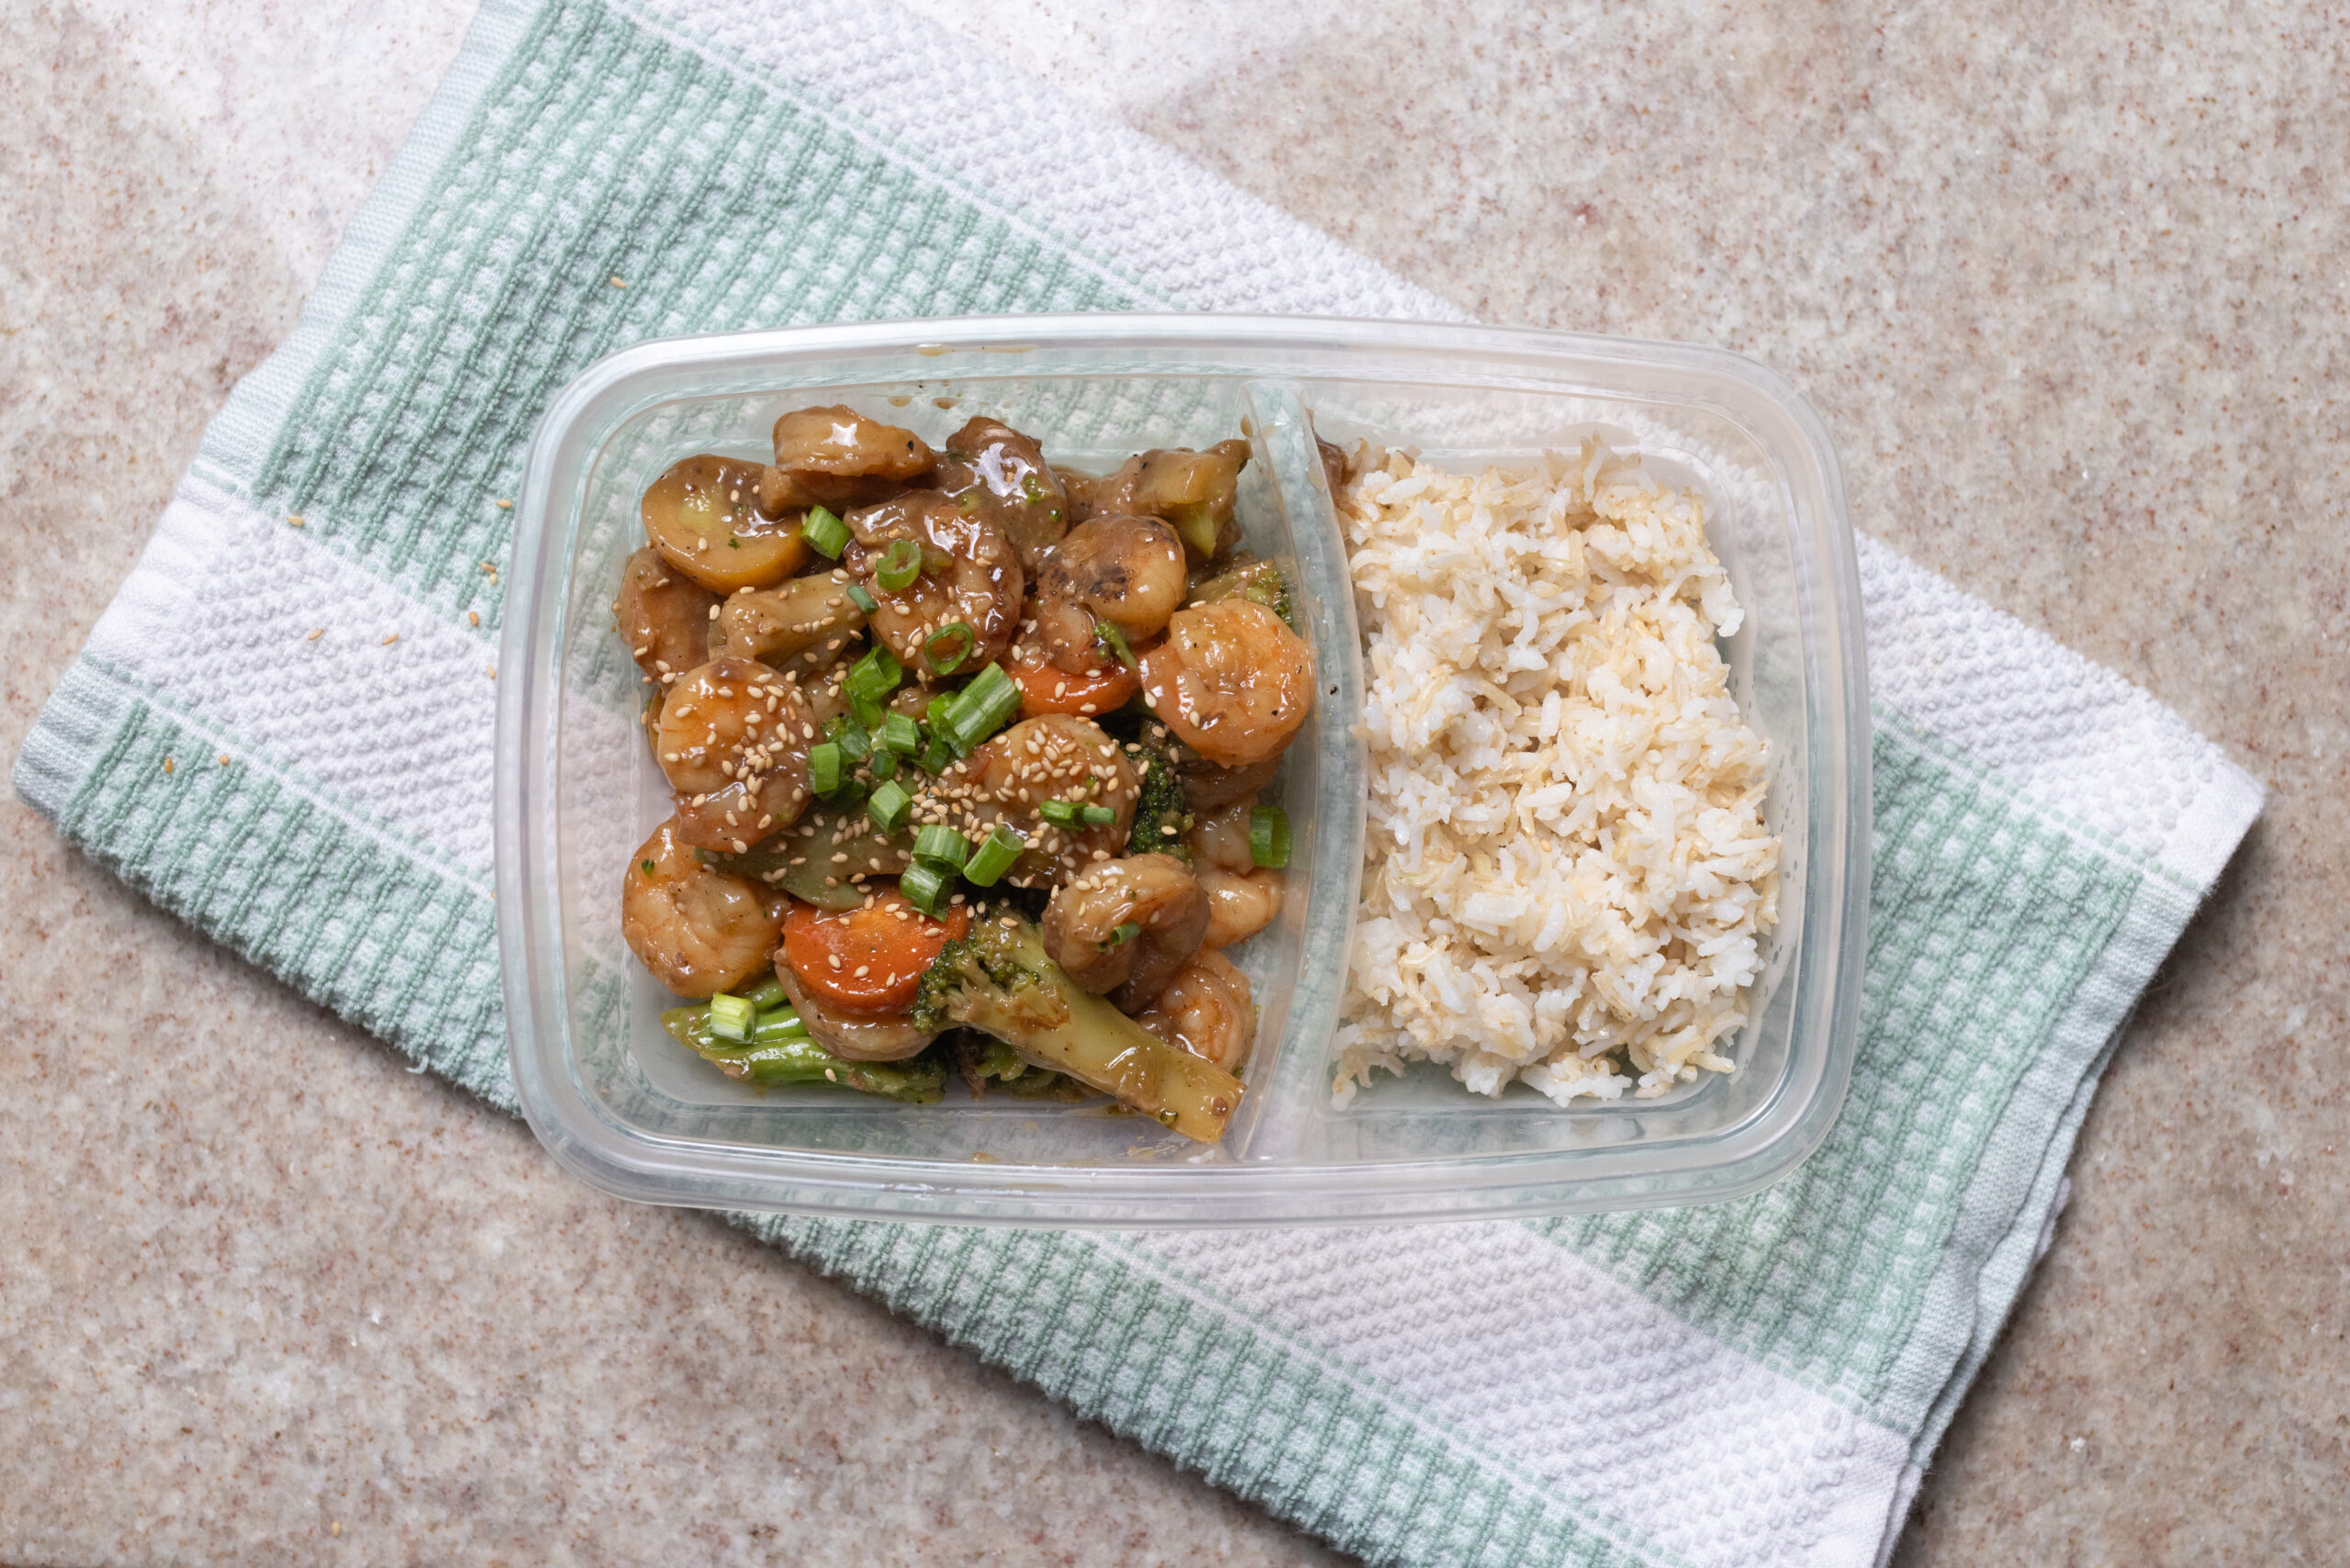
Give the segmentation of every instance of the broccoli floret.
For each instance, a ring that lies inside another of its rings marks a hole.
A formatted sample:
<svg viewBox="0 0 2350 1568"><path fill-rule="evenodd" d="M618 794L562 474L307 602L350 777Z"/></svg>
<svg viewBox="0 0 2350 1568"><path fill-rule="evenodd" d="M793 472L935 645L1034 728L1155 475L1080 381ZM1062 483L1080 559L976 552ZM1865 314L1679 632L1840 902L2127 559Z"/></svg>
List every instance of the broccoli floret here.
<svg viewBox="0 0 2350 1568"><path fill-rule="evenodd" d="M1192 824L1178 771L1163 748L1140 739L1125 744L1126 755L1141 775L1140 790L1125 853L1130 856L1154 852L1167 854L1189 863L1191 857L1183 837Z"/></svg>
<svg viewBox="0 0 2350 1568"><path fill-rule="evenodd" d="M1216 576L1198 583L1187 602L1196 605L1238 597L1272 610L1285 623L1296 630L1291 589L1285 574L1276 563L1259 559L1237 563Z"/></svg>
<svg viewBox="0 0 2350 1568"><path fill-rule="evenodd" d="M1004 1042L1033 1065L1061 1072L1199 1142L1217 1142L1243 1091L1238 1081L1203 1058L1159 1040L1102 998L1082 991L1048 955L1036 924L1001 912L978 920L968 935L946 946L925 973L910 1017L916 1027L936 1031L960 1024Z"/></svg>

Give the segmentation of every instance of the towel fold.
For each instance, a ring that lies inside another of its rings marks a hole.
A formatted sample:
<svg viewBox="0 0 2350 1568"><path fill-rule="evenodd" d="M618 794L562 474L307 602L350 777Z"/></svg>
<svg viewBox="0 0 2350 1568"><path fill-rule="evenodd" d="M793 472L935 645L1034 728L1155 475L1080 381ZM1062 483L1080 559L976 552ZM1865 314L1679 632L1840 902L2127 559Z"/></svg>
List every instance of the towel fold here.
<svg viewBox="0 0 2350 1568"><path fill-rule="evenodd" d="M788 26L738 0L491 0L408 144L345 238L291 339L234 391L135 569L28 735L14 780L70 841L180 915L431 1067L510 1110L489 898L491 722L505 532L529 429L550 392L608 350L647 336L853 319L1146 307L1449 317L1449 308L1153 144L1002 70L971 70L968 50L881 0L801 5ZM1861 553L1874 692L1875 862L1860 1059L1837 1131L1798 1173L1760 1195L1699 1210L1383 1230L1102 1235L760 1219L760 1231L1121 1431L1380 1563L1870 1564L1888 1552L1921 1470L2041 1250L2063 1197L2065 1161L2120 1025L2260 807L2259 787L2148 697L1864 540Z"/></svg>

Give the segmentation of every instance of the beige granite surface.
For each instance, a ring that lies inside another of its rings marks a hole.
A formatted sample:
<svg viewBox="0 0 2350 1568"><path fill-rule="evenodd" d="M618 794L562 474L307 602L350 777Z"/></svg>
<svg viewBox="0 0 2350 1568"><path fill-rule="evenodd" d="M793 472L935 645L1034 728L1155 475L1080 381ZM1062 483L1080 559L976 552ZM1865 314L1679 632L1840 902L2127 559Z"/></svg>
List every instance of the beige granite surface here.
<svg viewBox="0 0 2350 1568"><path fill-rule="evenodd" d="M2270 810L2139 1011L2083 1137L2054 1248L1935 1465L1898 1564L2350 1562L2350 1114L2333 1058L2350 1036L2350 19L2339 7L1578 6L1550 20L1521 5L1083 6L1064 0L920 0L920 7L1490 319L1718 342L1771 360L1810 393L1838 439L1859 525L2151 689L2271 785ZM618 1204L567 1183L515 1124L442 1086L143 904L12 801L0 805L0 895L18 933L0 946L0 1561L27 1563L283 1562L1308 1562L1328 1552L708 1219ZM464 3L93 2L0 7L0 750L14 746L132 556L227 386L268 351L456 45Z"/></svg>

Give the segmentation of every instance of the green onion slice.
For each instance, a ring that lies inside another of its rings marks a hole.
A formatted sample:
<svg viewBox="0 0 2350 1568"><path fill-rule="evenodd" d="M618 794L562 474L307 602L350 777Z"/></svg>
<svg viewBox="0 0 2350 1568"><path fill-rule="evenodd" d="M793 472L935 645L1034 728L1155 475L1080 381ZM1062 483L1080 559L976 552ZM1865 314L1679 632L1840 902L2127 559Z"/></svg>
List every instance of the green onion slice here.
<svg viewBox="0 0 2350 1568"><path fill-rule="evenodd" d="M911 812L912 798L906 790L893 780L879 782L867 801L867 815L875 827L886 833L895 833L906 824ZM894 754L889 754L894 766Z"/></svg>
<svg viewBox="0 0 2350 1568"><path fill-rule="evenodd" d="M878 601L862 585L851 583L846 589L846 597L862 612L870 616L878 608Z"/></svg>
<svg viewBox="0 0 2350 1568"><path fill-rule="evenodd" d="M811 790L819 796L828 796L835 792L841 785L843 774L841 748L836 742L827 741L811 746L808 758Z"/></svg>
<svg viewBox="0 0 2350 1568"><path fill-rule="evenodd" d="M945 738L957 756L965 756L1003 726L1020 706L1020 689L999 664L990 663L956 697L945 728Z"/></svg>
<svg viewBox="0 0 2350 1568"><path fill-rule="evenodd" d="M838 558L849 539L849 531L841 519L825 507L819 505L811 509L803 521L800 532L811 547L828 558Z"/></svg>
<svg viewBox="0 0 2350 1568"><path fill-rule="evenodd" d="M972 652L976 643L976 636L971 627L958 621L942 628L926 639L923 651L926 657L936 673L943 676L954 673Z"/></svg>
<svg viewBox="0 0 2350 1568"><path fill-rule="evenodd" d="M947 890L956 875L954 871L934 862L918 860L901 876L899 886L901 895L932 918L937 918L947 896Z"/></svg>
<svg viewBox="0 0 2350 1568"><path fill-rule="evenodd" d="M873 745L870 734L851 716L840 714L827 725L827 737L838 745L845 766L852 766L864 760L872 752Z"/></svg>
<svg viewBox="0 0 2350 1568"><path fill-rule="evenodd" d="M1090 803L1080 806L1079 814L1084 823L1090 826L1106 825L1115 821L1116 813L1113 808L1100 804Z"/></svg>
<svg viewBox="0 0 2350 1568"><path fill-rule="evenodd" d="M1137 937L1141 927L1136 923L1126 922L1115 927L1108 939L1100 945L1102 950L1108 951L1123 946Z"/></svg>
<svg viewBox="0 0 2350 1568"><path fill-rule="evenodd" d="M922 553L919 545L912 540L901 539L890 543L875 572L875 579L883 590L894 593L910 587L922 573Z"/></svg>
<svg viewBox="0 0 2350 1568"><path fill-rule="evenodd" d="M876 783L893 778L902 759L899 754L884 749L878 749L865 764Z"/></svg>
<svg viewBox="0 0 2350 1568"><path fill-rule="evenodd" d="M941 824L929 824L922 828L917 835L913 852L917 859L937 861L960 870L968 860L970 851L968 841L954 829Z"/></svg>
<svg viewBox="0 0 2350 1568"><path fill-rule="evenodd" d="M1257 806L1249 813L1249 845L1252 862L1259 868L1279 869L1288 867L1292 848L1292 832L1286 812L1279 806Z"/></svg>
<svg viewBox="0 0 2350 1568"><path fill-rule="evenodd" d="M903 667L887 647L877 644L853 665L844 681L844 689L853 695L864 695L885 700L894 694L902 679Z"/></svg>
<svg viewBox="0 0 2350 1568"><path fill-rule="evenodd" d="M739 1043L746 1043L755 1020L757 1010L751 1001L744 996L720 992L711 998L709 1005L710 1030L714 1036Z"/></svg>
<svg viewBox="0 0 2350 1568"><path fill-rule="evenodd" d="M1038 806L1038 814L1048 823L1066 828L1076 828L1080 823L1080 807L1073 802L1058 800L1046 800Z"/></svg>
<svg viewBox="0 0 2350 1568"><path fill-rule="evenodd" d="M1130 669L1136 667L1136 661L1125 636L1118 627L1105 621L1096 620L1094 626L1096 636L1121 664Z"/></svg>
<svg viewBox="0 0 2350 1568"><path fill-rule="evenodd" d="M1005 824L998 823L972 853L963 868L964 879L978 887L992 887L1013 866L1027 846L1022 836Z"/></svg>
<svg viewBox="0 0 2350 1568"><path fill-rule="evenodd" d="M933 739L918 759L917 764L923 771L934 777L943 774L956 759L943 740Z"/></svg>
<svg viewBox="0 0 2350 1568"><path fill-rule="evenodd" d="M901 712L891 712L885 719L877 734L879 745L887 751L903 756L911 756L920 751L923 744L920 728L912 718Z"/></svg>

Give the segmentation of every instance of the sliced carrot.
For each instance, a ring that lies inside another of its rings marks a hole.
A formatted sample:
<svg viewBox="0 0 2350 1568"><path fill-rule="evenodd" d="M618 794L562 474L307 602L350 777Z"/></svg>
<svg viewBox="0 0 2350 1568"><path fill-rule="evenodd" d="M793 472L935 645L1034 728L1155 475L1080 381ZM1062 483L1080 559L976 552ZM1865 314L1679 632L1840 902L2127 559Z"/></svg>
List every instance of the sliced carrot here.
<svg viewBox="0 0 2350 1568"><path fill-rule="evenodd" d="M831 913L794 899L783 929L783 955L803 985L823 1002L848 1013L875 1016L901 1012L913 1002L923 975L946 944L968 933L969 916L965 907L952 906L946 920L933 920L890 888L878 891L863 907Z"/></svg>
<svg viewBox="0 0 2350 1568"><path fill-rule="evenodd" d="M1020 689L1023 717L1052 713L1091 717L1123 707L1141 689L1138 671L1114 662L1103 669L1081 675L1069 674L1046 661L1039 648L1028 645L1014 647L1005 667Z"/></svg>

